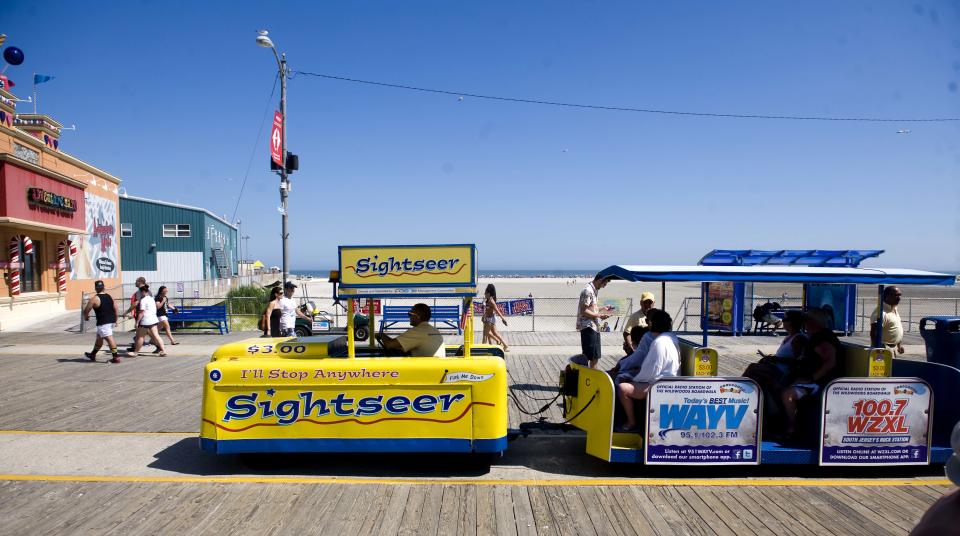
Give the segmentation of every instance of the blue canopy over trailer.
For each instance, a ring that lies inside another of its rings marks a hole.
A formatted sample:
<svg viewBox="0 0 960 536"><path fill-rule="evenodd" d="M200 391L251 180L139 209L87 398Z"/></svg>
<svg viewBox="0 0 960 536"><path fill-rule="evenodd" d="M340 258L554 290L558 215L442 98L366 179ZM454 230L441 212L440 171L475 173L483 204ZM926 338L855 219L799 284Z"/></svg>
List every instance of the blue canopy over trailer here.
<svg viewBox="0 0 960 536"><path fill-rule="evenodd" d="M953 285L957 279L955 275L908 269L787 266L682 266L614 265L601 271L599 276L638 282L720 282L725 281L799 283L813 282L891 285Z"/></svg>
<svg viewBox="0 0 960 536"><path fill-rule="evenodd" d="M845 411L821 412L819 452L811 446L796 446L762 441L761 456L751 458L763 463L819 463L825 465L887 465L943 462L950 456L949 433L960 418L960 408L955 393L960 392L960 370L934 363L893 359L890 351L875 340L875 348L859 348L858 361L878 361L886 371L884 379L882 374L856 372L832 382L823 393L832 389L834 404L849 405L849 400L841 400L844 395L887 389L898 396L925 395L926 409L916 413L926 425L919 433L926 446L904 448L903 457L891 462L881 457L871 462L859 462L854 458L842 460L845 447L828 446L827 438L835 429L836 424L829 422L845 415ZM888 285L954 285L957 279L955 275L907 269L795 266L667 266L615 265L600 271L600 277L639 282L710 282L836 283L879 285L878 304L882 303L883 288ZM570 422L587 430L587 452L610 461L639 461L645 441L641 438L641 450L622 447L633 440L611 432L613 422L612 413L598 407L585 414L593 400L579 400L579 389L604 399L602 406L612 408L615 403L612 383L605 389L583 389L587 386L610 382L605 374L571 364L573 369L570 381L579 383L570 386L566 400L574 416ZM600 426L588 422L598 418L603 420ZM703 346L707 346L707 335L704 329ZM648 451L646 463L654 463ZM893 420L887 419L887 425L893 426ZM738 381L727 377L724 381ZM861 430L861 436L870 432Z"/></svg>
<svg viewBox="0 0 960 536"><path fill-rule="evenodd" d="M601 271L599 276L635 282L702 282L704 292L708 282L749 282L874 284L879 285L879 297L883 292L883 287L890 285L953 285L956 281L955 275L908 269L827 267L795 266L791 265L779 266L665 266L643 265L613 265ZM706 307L701 307L701 325L705 326ZM707 344L707 330L703 329L703 345Z"/></svg>
<svg viewBox="0 0 960 536"><path fill-rule="evenodd" d="M864 260L879 257L884 250L829 250L819 249L795 250L715 249L703 256L697 264L707 266L763 266L858 267ZM752 282L708 283L705 299L708 306L707 328L737 335L750 331L751 320L758 321L762 319L753 316L755 295ZM849 335L855 330L856 322L855 310L857 286L853 284L829 283L803 283L802 288L801 308L819 307L829 312L829 327L835 331L841 331ZM773 316L782 316L773 312Z"/></svg>
<svg viewBox="0 0 960 536"><path fill-rule="evenodd" d="M727 266L784 265L793 265L831 267L857 267L865 259L878 257L884 250L741 250L714 249L698 261L698 265Z"/></svg>

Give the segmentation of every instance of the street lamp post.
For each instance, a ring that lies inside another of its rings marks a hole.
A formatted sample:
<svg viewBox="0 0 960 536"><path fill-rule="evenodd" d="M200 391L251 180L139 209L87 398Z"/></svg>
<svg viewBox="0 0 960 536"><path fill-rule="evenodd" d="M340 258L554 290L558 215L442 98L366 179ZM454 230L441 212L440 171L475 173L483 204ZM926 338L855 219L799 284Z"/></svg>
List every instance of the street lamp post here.
<svg viewBox="0 0 960 536"><path fill-rule="evenodd" d="M286 81L288 73L286 63L285 53L279 55L272 41L268 36L266 30L260 30L256 39L258 45L272 50L278 64L281 88L280 105L280 114L282 118L281 131L281 163L279 173L281 178L280 189L282 228L282 275L284 283L289 279L288 214L288 200L289 185L288 174L286 165L287 153L286 147L287 143L286 136Z"/></svg>
<svg viewBox="0 0 960 536"><path fill-rule="evenodd" d="M244 258L243 256L243 252L242 235L243 237L242 228L242 220L237 218L236 224L238 227L238 238L237 242L239 259L238 266L238 274L239 272L239 264L241 264Z"/></svg>

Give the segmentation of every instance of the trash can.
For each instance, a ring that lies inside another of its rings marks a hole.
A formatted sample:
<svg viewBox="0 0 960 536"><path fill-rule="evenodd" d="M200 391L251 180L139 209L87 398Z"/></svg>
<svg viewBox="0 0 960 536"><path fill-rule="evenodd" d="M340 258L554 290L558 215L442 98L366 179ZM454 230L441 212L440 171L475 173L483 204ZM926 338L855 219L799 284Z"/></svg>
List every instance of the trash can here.
<svg viewBox="0 0 960 536"><path fill-rule="evenodd" d="M920 331L926 346L927 361L951 366L960 369L960 317L936 316L922 318L920 322Z"/></svg>

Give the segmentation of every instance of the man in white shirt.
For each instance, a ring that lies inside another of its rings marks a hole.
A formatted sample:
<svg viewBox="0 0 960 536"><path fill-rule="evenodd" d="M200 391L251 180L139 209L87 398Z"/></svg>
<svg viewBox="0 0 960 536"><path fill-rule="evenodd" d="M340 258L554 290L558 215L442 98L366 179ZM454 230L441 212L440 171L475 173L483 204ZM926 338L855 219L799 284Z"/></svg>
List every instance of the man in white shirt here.
<svg viewBox="0 0 960 536"><path fill-rule="evenodd" d="M883 299L883 314L882 337L882 344L890 348L895 348L897 353L903 354L904 350L902 346L903 330L901 319L898 311L897 306L901 300L901 292L899 288L892 286L884 288ZM877 339L878 321L879 314L878 309L875 308L871 315L871 345L876 343Z"/></svg>
<svg viewBox="0 0 960 536"><path fill-rule="evenodd" d="M670 332L672 331L672 319L669 314L662 310L658 310L650 315L650 329L653 339L648 352L639 371L630 382L619 383L617 396L625 410L626 421L619 431L634 432L638 430L634 408L633 400L644 400L652 384L660 378L676 376L679 370L679 351Z"/></svg>
<svg viewBox="0 0 960 536"><path fill-rule="evenodd" d="M416 357L446 357L442 334L429 322L431 315L431 310L429 306L423 303L416 303L408 313L410 323L412 328L394 338L382 333L377 335L377 339L387 352L395 352Z"/></svg>
<svg viewBox="0 0 960 536"><path fill-rule="evenodd" d="M294 292L297 287L297 285L291 281L284 282L284 294L278 301L278 307L281 313L280 322L280 328L281 336L294 336L296 320L298 316L309 321L311 318L301 311L293 297Z"/></svg>

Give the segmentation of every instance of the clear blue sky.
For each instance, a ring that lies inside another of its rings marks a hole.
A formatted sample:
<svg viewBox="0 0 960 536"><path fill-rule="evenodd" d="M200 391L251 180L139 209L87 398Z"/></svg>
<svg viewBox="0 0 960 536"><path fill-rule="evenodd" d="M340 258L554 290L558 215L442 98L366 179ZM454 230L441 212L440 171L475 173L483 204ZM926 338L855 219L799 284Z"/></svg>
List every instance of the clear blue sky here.
<svg viewBox="0 0 960 536"><path fill-rule="evenodd" d="M63 134L62 148L122 178L129 194L203 206L219 214L232 214L277 70L271 52L254 45L255 29L266 27L293 69L457 91L602 105L734 113L884 117L960 117L960 2L709 2L675 3L526 1L520 2L12 2L0 4L1 31L27 54L24 65L7 70L23 98L30 92L32 72L57 76L41 88L41 111L79 130ZM432 95L298 76L289 82L289 146L301 157L290 203L293 269L325 268L334 265L337 244L477 242L481 268L598 268L614 263L692 263L711 248L884 248L880 265L941 269L960 269L960 123L853 123L694 118L549 107ZM238 213L253 256L271 264L280 262L278 178L267 171L267 134L262 135Z"/></svg>

